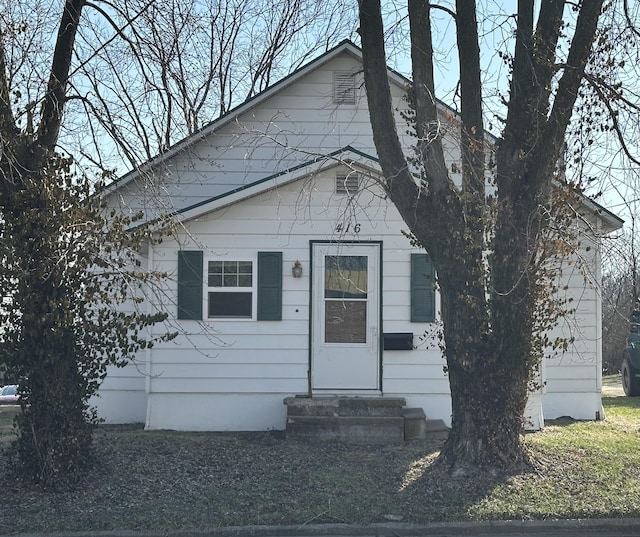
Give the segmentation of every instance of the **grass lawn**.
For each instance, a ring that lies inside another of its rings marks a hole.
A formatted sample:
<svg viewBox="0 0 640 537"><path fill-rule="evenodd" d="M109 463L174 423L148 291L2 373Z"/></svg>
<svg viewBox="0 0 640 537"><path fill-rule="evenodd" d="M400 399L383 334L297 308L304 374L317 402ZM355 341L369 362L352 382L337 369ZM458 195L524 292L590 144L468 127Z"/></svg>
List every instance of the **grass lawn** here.
<svg viewBox="0 0 640 537"><path fill-rule="evenodd" d="M527 435L526 442L535 463L535 471L503 478L450 479L443 467L432 464L441 445L436 441L414 441L398 446L352 446L336 443L307 443L285 438L282 433L211 433L145 432L139 427L101 427L95 438L101 463L76 490L45 493L17 482L4 483L0 505L0 533L96 530L186 530L211 527L257 524L377 523L395 519L413 523L460 520L619 517L640 517L640 398L605 397L606 420L601 422L550 422L543 432ZM0 450L11 438L10 420L13 409L0 407ZM0 455L0 474L6 482L9 461L5 455Z"/></svg>

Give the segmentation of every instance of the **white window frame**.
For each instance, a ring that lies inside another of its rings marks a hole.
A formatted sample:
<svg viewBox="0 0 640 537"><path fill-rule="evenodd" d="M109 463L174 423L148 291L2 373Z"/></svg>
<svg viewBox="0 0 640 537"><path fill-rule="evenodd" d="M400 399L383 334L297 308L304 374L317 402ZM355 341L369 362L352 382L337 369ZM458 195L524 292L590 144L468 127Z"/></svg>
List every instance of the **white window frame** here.
<svg viewBox="0 0 640 537"><path fill-rule="evenodd" d="M252 258L244 256L229 256L224 258L218 257L205 258L204 306L207 320L224 321L255 321L257 308L257 258ZM243 262L251 262L251 287L223 286L209 286L209 262L230 262L234 263ZM210 316L209 301L210 293L251 293L251 316Z"/></svg>

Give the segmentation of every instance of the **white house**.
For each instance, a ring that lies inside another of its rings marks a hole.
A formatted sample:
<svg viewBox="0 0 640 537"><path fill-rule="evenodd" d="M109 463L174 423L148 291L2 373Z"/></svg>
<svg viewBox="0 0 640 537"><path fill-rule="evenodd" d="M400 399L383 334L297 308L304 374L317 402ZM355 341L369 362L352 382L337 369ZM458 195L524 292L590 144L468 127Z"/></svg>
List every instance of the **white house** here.
<svg viewBox="0 0 640 537"><path fill-rule="evenodd" d="M111 186L109 202L122 211L144 210L147 219L170 213L176 221L175 235L145 252L147 265L171 274L165 293L148 296L147 308L169 312L171 329L179 329L179 338L142 353L135 364L109 372L97 401L99 415L109 423L143 421L148 429L211 430L260 430L285 428L285 397L300 395L316 397L330 394L405 398L410 407L421 407L428 418L450 421L451 407L448 381L436 338L439 303L433 284L433 269L425 253L412 247L402 231L408 229L377 183L380 173L369 122L360 50L346 41L240 106ZM564 276L577 306L576 315L558 328L576 339L567 352L545 360L541 371L545 387L530 397L529 412L533 429L542 426L543 419L568 415L580 420L601 418L601 356L600 255L599 236L620 228L620 219L585 199L582 253L591 283L573 264ZM407 80L393 71L388 72L400 123ZM458 155L453 127L447 137L452 164ZM451 122L443 106L443 123Z"/></svg>

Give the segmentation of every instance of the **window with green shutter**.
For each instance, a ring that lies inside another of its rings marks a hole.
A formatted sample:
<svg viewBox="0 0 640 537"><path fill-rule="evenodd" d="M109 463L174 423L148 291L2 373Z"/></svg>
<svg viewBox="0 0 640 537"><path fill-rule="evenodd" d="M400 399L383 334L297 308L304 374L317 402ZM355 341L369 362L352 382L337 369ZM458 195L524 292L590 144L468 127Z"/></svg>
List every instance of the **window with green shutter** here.
<svg viewBox="0 0 640 537"><path fill-rule="evenodd" d="M210 259L204 262L202 251L178 251L178 319L188 319L203 320L203 297L207 301L207 319L237 319L282 320L282 252L257 252L257 259Z"/></svg>
<svg viewBox="0 0 640 537"><path fill-rule="evenodd" d="M432 263L427 254L411 254L411 295L410 318L411 322L433 322L435 319L435 271Z"/></svg>
<svg viewBox="0 0 640 537"><path fill-rule="evenodd" d="M203 286L203 251L190 251L182 250L178 252L178 298L177 302L178 306L177 318L184 320L202 320Z"/></svg>

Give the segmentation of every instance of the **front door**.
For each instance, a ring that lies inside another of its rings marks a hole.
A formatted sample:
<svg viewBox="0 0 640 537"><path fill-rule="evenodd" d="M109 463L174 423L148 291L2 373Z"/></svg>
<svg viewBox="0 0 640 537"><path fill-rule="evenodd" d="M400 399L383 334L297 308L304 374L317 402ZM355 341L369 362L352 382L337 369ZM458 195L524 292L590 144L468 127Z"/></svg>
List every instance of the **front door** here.
<svg viewBox="0 0 640 537"><path fill-rule="evenodd" d="M311 367L312 389L318 391L378 390L380 386L379 301L379 279L380 245L365 243L314 243L312 252L313 266L312 289L312 344Z"/></svg>

